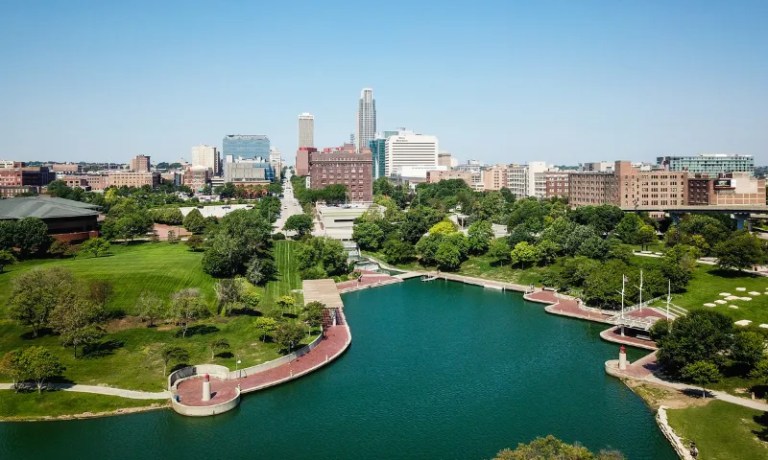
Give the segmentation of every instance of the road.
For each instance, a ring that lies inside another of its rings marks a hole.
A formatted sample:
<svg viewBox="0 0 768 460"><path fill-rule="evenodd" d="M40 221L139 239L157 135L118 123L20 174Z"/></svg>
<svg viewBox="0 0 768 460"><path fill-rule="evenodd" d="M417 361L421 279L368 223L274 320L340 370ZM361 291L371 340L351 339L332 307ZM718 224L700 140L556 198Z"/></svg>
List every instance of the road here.
<svg viewBox="0 0 768 460"><path fill-rule="evenodd" d="M286 172L283 193L283 197L281 200L281 213L277 220L273 226L273 233L282 232L287 233L282 230L287 219L291 216L297 214L302 214L303 210L298 202L294 197L293 190L290 179L291 179L291 172L289 168Z"/></svg>

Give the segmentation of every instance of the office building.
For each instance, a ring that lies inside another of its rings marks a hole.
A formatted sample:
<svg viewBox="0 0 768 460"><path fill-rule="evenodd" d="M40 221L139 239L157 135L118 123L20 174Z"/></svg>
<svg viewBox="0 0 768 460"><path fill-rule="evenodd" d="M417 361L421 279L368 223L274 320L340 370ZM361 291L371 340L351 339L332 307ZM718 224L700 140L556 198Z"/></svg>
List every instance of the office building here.
<svg viewBox="0 0 768 460"><path fill-rule="evenodd" d="M50 170L58 175L60 174L64 175L69 174L76 174L81 173L82 169L81 165L73 163L54 163L49 166Z"/></svg>
<svg viewBox="0 0 768 460"><path fill-rule="evenodd" d="M192 160L191 162L191 166L196 167L202 166L211 170L212 175L221 175L221 162L220 155L217 148L213 146L203 145L192 146L191 153Z"/></svg>
<svg viewBox="0 0 768 460"><path fill-rule="evenodd" d="M536 195L537 188L536 179L536 174L541 173L547 170L547 166L545 162L541 162L537 161L522 165L513 164L508 166L507 171L507 188L518 198L531 197ZM539 189L541 194L544 187L543 179L539 176Z"/></svg>
<svg viewBox="0 0 768 460"><path fill-rule="evenodd" d="M426 173L426 183L435 183L444 180L462 180L472 189L479 192L484 191L483 173L481 172L461 171L449 170L431 170Z"/></svg>
<svg viewBox="0 0 768 460"><path fill-rule="evenodd" d="M317 152L317 149L313 147L300 147L297 151L296 155L295 168L295 174L298 176L309 176L309 157L312 152Z"/></svg>
<svg viewBox="0 0 768 460"><path fill-rule="evenodd" d="M314 147L314 116L309 113L301 113L298 118L298 147Z"/></svg>
<svg viewBox="0 0 768 460"><path fill-rule="evenodd" d="M126 171L124 172L112 172L107 176L107 186L120 187L133 187L138 188L146 186L154 188L160 185L160 174L156 172L150 172Z"/></svg>
<svg viewBox="0 0 768 460"><path fill-rule="evenodd" d="M386 163L386 140L391 136L397 135L399 131L385 131L382 133L377 133L374 139L370 141L368 145L372 155L373 163L373 167L372 171L374 179L377 179L381 177L385 177Z"/></svg>
<svg viewBox="0 0 768 460"><path fill-rule="evenodd" d="M346 186L348 199L353 202L368 202L372 200L372 159L370 153L357 154L352 146L352 151L341 148L332 151L314 152L309 153L309 173L311 189L321 189L330 185L339 184Z"/></svg>
<svg viewBox="0 0 768 460"><path fill-rule="evenodd" d="M749 172L732 172L713 177L704 174L688 175L688 204L693 205L766 205L766 180L754 178Z"/></svg>
<svg viewBox="0 0 768 460"><path fill-rule="evenodd" d="M356 140L357 144L357 151L361 152L363 148L369 147L369 142L375 138L376 128L376 113L375 100L373 97L372 89L368 88L364 88L361 93L358 109L357 120L358 123Z"/></svg>
<svg viewBox="0 0 768 460"><path fill-rule="evenodd" d="M438 149L438 140L436 136L417 134L410 131L401 131L396 135L388 137L385 144L385 169L384 173L386 177L416 175L426 180L426 172L432 170L446 169L445 167L439 168L437 163Z"/></svg>
<svg viewBox="0 0 768 460"><path fill-rule="evenodd" d="M508 178L507 170L508 170L506 165L495 165L493 166L487 167L482 170L483 189L487 191L497 191L507 186Z"/></svg>
<svg viewBox="0 0 768 460"><path fill-rule="evenodd" d="M138 155L132 159L131 158L130 165L130 170L134 172L150 172L151 168L150 156Z"/></svg>
<svg viewBox="0 0 768 460"><path fill-rule="evenodd" d="M230 156L234 158L252 159L257 157L264 158L268 158L270 153L270 139L265 135L228 135L223 138L222 147L222 155L225 157Z"/></svg>
<svg viewBox="0 0 768 460"><path fill-rule="evenodd" d="M438 166L444 166L449 169L453 168L458 166L458 161L448 152L442 152L438 154Z"/></svg>
<svg viewBox="0 0 768 460"><path fill-rule="evenodd" d="M235 159L228 156L228 160L224 164L223 172L224 182L230 182L234 184L243 186L250 185L268 184L275 179L275 174L274 167L266 160L262 158L248 159L239 158Z"/></svg>
<svg viewBox="0 0 768 460"><path fill-rule="evenodd" d="M211 175L211 169L205 166L199 165L187 167L182 176L182 184L190 187L193 191L198 192L202 190L207 185L210 183Z"/></svg>
<svg viewBox="0 0 768 460"><path fill-rule="evenodd" d="M754 158L750 155L726 154L702 154L697 156L666 156L657 158L657 164L671 171L686 171L691 174L706 174L713 178L719 174L735 172L746 172L750 174L754 174Z"/></svg>

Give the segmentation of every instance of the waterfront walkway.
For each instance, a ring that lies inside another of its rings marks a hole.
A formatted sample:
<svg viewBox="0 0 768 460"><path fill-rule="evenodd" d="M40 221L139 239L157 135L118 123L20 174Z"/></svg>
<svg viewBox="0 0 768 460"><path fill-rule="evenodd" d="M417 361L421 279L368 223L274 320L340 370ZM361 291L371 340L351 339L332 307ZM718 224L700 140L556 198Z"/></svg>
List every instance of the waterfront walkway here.
<svg viewBox="0 0 768 460"><path fill-rule="evenodd" d="M627 369L623 371L618 369L618 360L610 360L605 363L607 373L616 377L629 379L637 381L643 381L687 393L696 392L700 393L702 388L683 383L667 381L658 376L660 367L657 361L656 352L649 354L627 366ZM726 402L761 411L768 411L768 403L758 400L748 399L732 395L722 391L706 389L707 394L716 399Z"/></svg>
<svg viewBox="0 0 768 460"><path fill-rule="evenodd" d="M323 331L323 337L312 344L287 356L268 363L228 373L224 376L218 375L209 375L211 396L208 401L202 401L204 376L196 373L190 377L181 379L174 386L174 409L185 415L214 415L230 409L236 406L240 394L257 391L298 378L322 367L340 356L351 344L351 333L343 313L343 303L335 283L330 279L303 281L303 291L305 303L316 301L325 304ZM206 407L210 409L193 409Z"/></svg>
<svg viewBox="0 0 768 460"><path fill-rule="evenodd" d="M346 293L370 288L399 283L403 282L403 279L389 274L370 271L361 271L361 275L357 278L352 280L336 283L339 293Z"/></svg>

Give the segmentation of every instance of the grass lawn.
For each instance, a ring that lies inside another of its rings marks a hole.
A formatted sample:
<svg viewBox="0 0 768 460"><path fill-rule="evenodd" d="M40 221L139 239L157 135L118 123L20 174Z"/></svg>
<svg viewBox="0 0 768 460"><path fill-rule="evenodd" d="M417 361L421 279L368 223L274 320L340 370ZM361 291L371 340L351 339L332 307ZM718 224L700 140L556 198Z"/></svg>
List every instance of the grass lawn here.
<svg viewBox="0 0 768 460"><path fill-rule="evenodd" d="M699 448L700 454L699 458L703 460L730 460L734 459L747 460L755 460L768 458L768 443L759 439L758 434L765 440L768 435L768 417L763 412L720 401L713 401L704 406L681 409L668 409L668 415L670 424L678 435L687 443L694 441Z"/></svg>
<svg viewBox="0 0 768 460"><path fill-rule="evenodd" d="M0 419L22 419L82 414L88 412L95 413L113 411L120 409L163 405L166 402L160 401L134 400L110 396L60 391L44 392L40 395L36 392L22 393L16 393L11 390L2 390L0 394Z"/></svg>
<svg viewBox="0 0 768 460"><path fill-rule="evenodd" d="M753 326L768 322L768 278L731 271L721 271L715 266L699 265L685 293L673 294L672 303L690 310L697 309L710 309L723 313L736 321L745 319L753 321ZM739 297L751 297L753 300L731 300L724 304L719 304L715 307L705 307L703 303L715 303L714 300L725 299L718 293L729 293ZM761 295L750 295L749 291L761 292ZM737 287L744 287L746 291L737 291ZM730 305L736 305L738 309L729 308Z"/></svg>
<svg viewBox="0 0 768 460"><path fill-rule="evenodd" d="M508 265L500 266L496 266L492 265L490 259L485 256L473 256L463 263L460 268L458 274L495 280L526 285L533 284L540 285L542 276L547 267L534 267L526 269L520 269L512 268Z"/></svg>
<svg viewBox="0 0 768 460"><path fill-rule="evenodd" d="M201 266L202 252L190 252L185 244L150 243L113 244L109 256L97 258L87 257L78 257L67 259L51 259L26 261L6 267L7 272L0 275L0 317L7 317L6 303L10 294L13 279L17 274L33 268L52 266L70 269L79 280L104 280L112 283L114 291L107 305L108 310L135 314L137 300L143 291L151 292L163 299L169 299L171 294L181 289L192 287L199 288L208 303L213 303L214 297L213 287L215 279L203 272Z"/></svg>
<svg viewBox="0 0 768 460"><path fill-rule="evenodd" d="M165 388L165 378L160 351L165 345L178 345L188 350L190 357L187 363L170 363L168 371L175 365L213 362L234 369L239 358L243 368L279 357L276 344L260 342L259 332L253 327L254 316L241 315L229 317L214 316L191 326L185 338L180 337L180 328L172 325L149 328L132 315L112 320L107 324L108 333L99 349L85 357L75 358L71 349L62 348L56 335L42 335L37 338L30 338L29 329L9 319L0 319L0 355L10 350L41 344L58 356L66 368L63 379L77 383L96 385L100 384L136 390L159 391ZM157 293L170 293L185 287L198 287L212 298L214 279L203 273L200 264L201 253L191 253L184 245L152 244L115 247L113 257L25 262L12 266L13 271L0 276L0 293L7 298L11 279L23 270L35 267L58 264L72 269L77 277L111 279L115 290L115 299L110 301L110 308L133 312L128 307L139 295L142 289L151 289ZM276 264L279 271L278 279L258 288L264 295L259 310L266 312L274 310L272 299L302 287L292 254L295 243L283 241L275 245ZM212 359L209 344L220 337L226 339L231 347ZM10 381L0 374L0 381ZM1 310L6 311L4 298Z"/></svg>

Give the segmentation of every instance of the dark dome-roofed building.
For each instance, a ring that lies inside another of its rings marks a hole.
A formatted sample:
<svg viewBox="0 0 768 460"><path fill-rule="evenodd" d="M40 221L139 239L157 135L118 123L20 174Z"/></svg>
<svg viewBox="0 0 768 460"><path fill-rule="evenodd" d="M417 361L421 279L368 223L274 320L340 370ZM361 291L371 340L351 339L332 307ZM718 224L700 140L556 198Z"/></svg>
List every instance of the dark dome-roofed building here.
<svg viewBox="0 0 768 460"><path fill-rule="evenodd" d="M0 200L0 220L18 220L29 217L39 218L45 222L48 227L48 233L55 239L68 242L79 241L98 236L98 227L97 220L99 213L99 206L67 199L43 196L33 196Z"/></svg>

